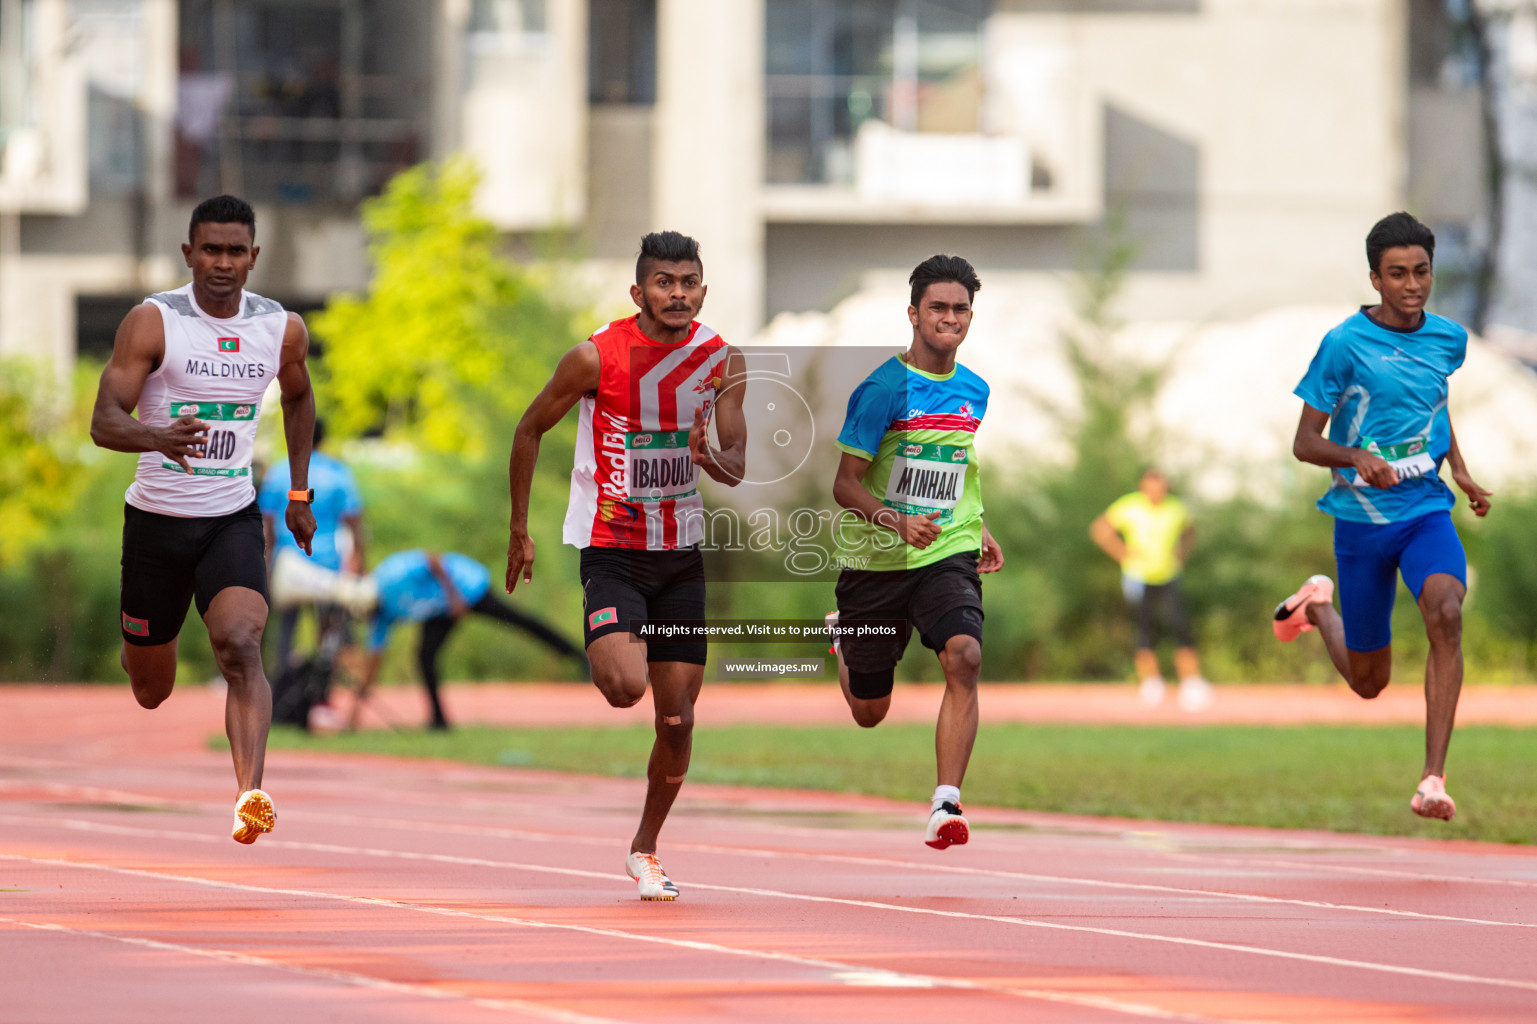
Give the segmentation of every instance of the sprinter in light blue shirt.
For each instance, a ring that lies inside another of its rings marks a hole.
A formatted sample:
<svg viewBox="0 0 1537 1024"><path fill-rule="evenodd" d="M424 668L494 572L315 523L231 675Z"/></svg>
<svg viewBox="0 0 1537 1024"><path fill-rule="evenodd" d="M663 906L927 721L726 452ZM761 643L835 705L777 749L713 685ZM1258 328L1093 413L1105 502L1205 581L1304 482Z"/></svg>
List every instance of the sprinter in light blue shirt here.
<svg viewBox="0 0 1537 1024"><path fill-rule="evenodd" d="M1330 489L1317 504L1336 519L1334 541L1342 611L1333 610L1333 580L1315 574L1275 610L1273 630L1284 643L1317 628L1337 669L1360 697L1373 699L1388 685L1391 666L1391 617L1398 574L1417 600L1431 644L1425 686L1427 706L1426 759L1410 809L1424 817L1451 820L1456 805L1445 789L1445 762L1462 681L1461 608L1466 591L1467 558L1449 513L1457 498L1439 476L1444 462L1477 517L1488 514L1490 493L1473 481L1463 460L1448 411L1448 378L1464 361L1468 333L1455 322L1425 311L1433 281L1434 234L1411 215L1397 212L1376 223L1366 239L1370 279L1381 300L1356 312L1327 335L1295 392L1304 403L1293 446L1299 460L1332 469Z"/></svg>

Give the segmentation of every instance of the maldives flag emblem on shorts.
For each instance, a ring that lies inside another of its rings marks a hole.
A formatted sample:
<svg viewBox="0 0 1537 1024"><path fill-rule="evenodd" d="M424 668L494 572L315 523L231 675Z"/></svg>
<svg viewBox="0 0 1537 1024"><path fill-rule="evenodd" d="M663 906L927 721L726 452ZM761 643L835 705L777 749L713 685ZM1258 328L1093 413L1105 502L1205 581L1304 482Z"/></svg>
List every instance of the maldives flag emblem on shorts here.
<svg viewBox="0 0 1537 1024"><path fill-rule="evenodd" d="M237 337L220 337L218 340L218 350L222 352L233 352L238 353L240 349L240 339Z"/></svg>
<svg viewBox="0 0 1537 1024"><path fill-rule="evenodd" d="M613 606L595 611L589 615L589 629L595 629L601 626L615 622L617 618L617 607Z"/></svg>
<svg viewBox="0 0 1537 1024"><path fill-rule="evenodd" d="M139 636L147 636L148 632L148 620L130 617L125 611L122 615L122 628L125 632Z"/></svg>

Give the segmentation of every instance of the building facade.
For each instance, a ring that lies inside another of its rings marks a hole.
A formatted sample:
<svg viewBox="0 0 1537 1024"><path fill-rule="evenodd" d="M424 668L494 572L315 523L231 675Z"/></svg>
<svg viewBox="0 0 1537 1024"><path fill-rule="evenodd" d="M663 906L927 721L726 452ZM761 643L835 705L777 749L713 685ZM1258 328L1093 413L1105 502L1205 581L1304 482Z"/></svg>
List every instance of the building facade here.
<svg viewBox="0 0 1537 1024"><path fill-rule="evenodd" d="M748 338L777 313L827 308L873 282L890 282L936 250L966 253L990 282L1014 280L1062 289L1103 239L1127 242L1134 254L1123 306L1131 318L1226 319L1289 303L1350 301L1361 293L1365 228L1410 199L1410 23L1417 6L1390 0L306 0L0 0L0 353L26 352L66 363L78 352L104 353L118 318L140 296L183 279L178 247L196 199L229 190L257 205L263 254L252 286L302 310L367 282L366 250L355 207L402 167L462 150L478 157L486 176L480 206L519 252L540 232L569 232L599 292L620 294L642 232L668 226L700 238L712 287L708 320L730 338Z"/></svg>

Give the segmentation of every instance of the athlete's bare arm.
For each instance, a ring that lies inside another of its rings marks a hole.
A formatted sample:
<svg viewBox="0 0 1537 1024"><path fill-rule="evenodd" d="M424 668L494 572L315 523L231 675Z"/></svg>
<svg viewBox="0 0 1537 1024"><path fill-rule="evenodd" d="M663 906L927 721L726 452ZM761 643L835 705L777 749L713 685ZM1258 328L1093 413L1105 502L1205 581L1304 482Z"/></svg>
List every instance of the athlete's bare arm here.
<svg viewBox="0 0 1537 1024"><path fill-rule="evenodd" d="M596 391L600 383L601 363L596 345L589 340L577 345L563 356L551 378L523 415L516 429L509 464L511 510L507 573L505 579L506 592L511 594L520 577L524 583L531 583L536 549L527 529L529 501L533 476L543 435L555 426L585 394Z"/></svg>
<svg viewBox="0 0 1537 1024"><path fill-rule="evenodd" d="M1101 514L1091 524L1089 533L1092 540L1110 557L1118 564L1123 563L1129 552L1124 539L1105 514Z"/></svg>
<svg viewBox="0 0 1537 1024"><path fill-rule="evenodd" d="M303 320L297 313L289 313L281 350L278 378L291 473L290 487L294 490L308 489L308 473L316 414L314 397L306 362L310 339ZM316 523L310 503L289 501L285 515L285 523L306 555L312 554L312 539L316 530Z"/></svg>
<svg viewBox="0 0 1537 1024"><path fill-rule="evenodd" d="M745 476L747 429L743 410L746 387L745 360L734 347L728 347L725 372L717 393L718 397L708 418L697 409L689 440L693 463L714 479L729 486L737 486ZM720 450L710 449L708 442L708 423L715 422Z"/></svg>
<svg viewBox="0 0 1537 1024"><path fill-rule="evenodd" d="M1363 448L1353 448L1340 445L1324 437L1323 432L1330 414L1304 404L1294 440L1293 453L1298 460L1327 468L1354 468L1365 483L1378 488L1391 488L1398 483L1397 473L1387 461Z"/></svg>
<svg viewBox="0 0 1537 1024"><path fill-rule="evenodd" d="M1448 425L1450 433L1450 445L1446 460L1450 468L1454 482L1470 498L1470 506L1477 517L1485 517L1491 508L1490 498L1493 492L1480 487L1472 478L1463 459L1455 433L1448 418Z"/></svg>
<svg viewBox="0 0 1537 1024"><path fill-rule="evenodd" d="M908 544L921 550L929 546L943 531L935 521L942 513L936 512L923 516L911 516L900 513L884 504L862 485L861 481L871 461L844 451L841 457L833 487L834 498L840 506L877 525L893 530Z"/></svg>
<svg viewBox="0 0 1537 1024"><path fill-rule="evenodd" d="M158 451L190 473L188 458L199 456L208 439L206 423L191 416L180 417L164 428L156 428L141 422L132 415L148 376L157 369L164 356L164 326L159 310L147 302L136 307L124 318L116 334L112 355L101 376L91 422L91 438L97 446L116 451L135 453Z"/></svg>

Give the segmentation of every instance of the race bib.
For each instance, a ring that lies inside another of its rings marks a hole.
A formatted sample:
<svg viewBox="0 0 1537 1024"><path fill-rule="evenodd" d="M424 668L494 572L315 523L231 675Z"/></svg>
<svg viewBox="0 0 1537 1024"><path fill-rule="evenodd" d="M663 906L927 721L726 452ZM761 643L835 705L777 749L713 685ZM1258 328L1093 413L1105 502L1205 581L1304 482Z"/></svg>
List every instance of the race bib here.
<svg viewBox="0 0 1537 1024"><path fill-rule="evenodd" d="M969 457L967 448L944 445L907 443L898 447L887 483L883 503L907 515L926 515L939 512L937 524L949 524L953 519L953 512L963 493Z"/></svg>
<svg viewBox="0 0 1537 1024"><path fill-rule="evenodd" d="M697 468L693 463L688 443L689 431L648 431L627 433L625 442L627 495L628 500L651 502L681 499L694 495L697 490Z"/></svg>
<svg viewBox="0 0 1537 1024"><path fill-rule="evenodd" d="M175 420L189 415L208 423L208 442L202 453L188 458L192 476L247 477L251 475L256 429L257 408L254 404L173 402L169 409L170 420ZM180 473L185 472L179 464L164 459L162 468Z"/></svg>
<svg viewBox="0 0 1537 1024"><path fill-rule="evenodd" d="M1367 450L1382 457L1395 471L1400 482L1413 478L1436 475L1437 466L1428 449L1428 441L1421 438L1393 445L1381 446L1367 438L1363 445ZM1351 486L1366 486L1352 469L1348 481Z"/></svg>

